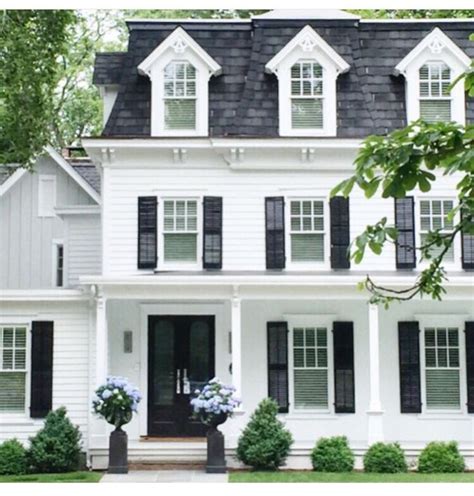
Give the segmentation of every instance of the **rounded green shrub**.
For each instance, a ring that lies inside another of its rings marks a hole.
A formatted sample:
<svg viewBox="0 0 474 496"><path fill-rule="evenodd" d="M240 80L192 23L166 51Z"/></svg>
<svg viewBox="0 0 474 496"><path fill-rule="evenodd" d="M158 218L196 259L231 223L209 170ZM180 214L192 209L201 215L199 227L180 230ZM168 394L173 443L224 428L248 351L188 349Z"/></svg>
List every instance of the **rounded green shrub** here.
<svg viewBox="0 0 474 496"><path fill-rule="evenodd" d="M22 444L16 439L12 439L0 444L0 475L20 475L25 474L27 470L26 451Z"/></svg>
<svg viewBox="0 0 474 496"><path fill-rule="evenodd" d="M454 473L463 472L465 469L464 459L460 453L456 442L452 441L453 442L431 442L422 451L418 459L418 471L422 473Z"/></svg>
<svg viewBox="0 0 474 496"><path fill-rule="evenodd" d="M78 470L80 465L81 441L81 435L78 427L73 425L67 416L66 408L62 407L47 414L44 426L34 437L30 438L30 448L28 451L28 459L34 471L42 473L56 473L74 471Z"/></svg>
<svg viewBox="0 0 474 496"><path fill-rule="evenodd" d="M384 473L396 473L407 472L408 468L404 453L399 444L397 443L386 443L379 442L372 445L368 450L364 456L364 468L365 472Z"/></svg>
<svg viewBox="0 0 474 496"><path fill-rule="evenodd" d="M347 438L344 436L334 436L336 437L324 438L319 439L311 454L312 465L314 470L322 472L349 472L353 470L354 464L354 455L349 446Z"/></svg>
<svg viewBox="0 0 474 496"><path fill-rule="evenodd" d="M285 429L283 424L277 417L278 407L275 401L271 399L265 399L260 403L255 411L252 415L249 422L243 432L238 441L237 454L237 458L245 464L252 467L257 470L274 470L283 465L289 453L293 440L291 433Z"/></svg>

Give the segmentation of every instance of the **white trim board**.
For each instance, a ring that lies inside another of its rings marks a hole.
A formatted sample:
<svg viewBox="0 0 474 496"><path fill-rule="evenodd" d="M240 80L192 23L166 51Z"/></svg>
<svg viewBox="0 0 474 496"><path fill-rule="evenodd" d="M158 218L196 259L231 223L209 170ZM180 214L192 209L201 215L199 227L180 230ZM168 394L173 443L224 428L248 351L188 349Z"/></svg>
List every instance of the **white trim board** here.
<svg viewBox="0 0 474 496"><path fill-rule="evenodd" d="M0 184L0 197L2 196L12 187L24 176L27 171L26 169L22 168L17 168L5 181L1 186Z"/></svg>

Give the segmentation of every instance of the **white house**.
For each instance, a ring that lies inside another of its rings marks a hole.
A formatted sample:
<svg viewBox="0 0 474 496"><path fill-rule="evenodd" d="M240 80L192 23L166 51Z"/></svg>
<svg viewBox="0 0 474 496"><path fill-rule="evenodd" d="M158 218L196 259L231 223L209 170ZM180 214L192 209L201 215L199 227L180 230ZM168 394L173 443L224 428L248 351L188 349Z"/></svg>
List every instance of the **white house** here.
<svg viewBox="0 0 474 496"><path fill-rule="evenodd" d="M474 469L474 286L474 239L466 234L458 236L446 262L449 277L443 301L417 300L384 308L368 305L368 294L356 288L367 273L384 285L401 289L411 284L423 267L413 249L430 229L451 230L447 213L456 202L456 176L443 177L428 194L416 193L402 200L367 199L357 190L348 199L328 197L332 187L352 173L354 159L365 136L390 132L419 117L429 121L452 120L462 124L474 121L474 103L458 84L450 93L448 84L467 68L473 55L474 20L367 21L339 11L276 11L247 20L130 20L128 52L96 54L95 80L104 98L105 119L103 135L82 140L91 161L65 159L52 149L39 160L34 174L16 172L0 185L0 441L14 436L26 441L49 410L65 404L73 421L80 425L89 459L95 469L107 465L108 427L91 414L92 390L109 375L127 376L144 393L138 414L127 427L131 461L193 461L205 459L204 429L189 418L189 394L214 375L235 385L242 399L241 411L223 426L230 465L238 436L258 402L269 395L278 401L281 417L295 437L289 467L310 467L309 451L320 436L346 435L359 458L375 440L398 441L412 458L431 440L457 440L469 466ZM369 253L359 266L349 262L346 252L351 239L385 215L403 236L397 248L388 246L379 257Z"/></svg>

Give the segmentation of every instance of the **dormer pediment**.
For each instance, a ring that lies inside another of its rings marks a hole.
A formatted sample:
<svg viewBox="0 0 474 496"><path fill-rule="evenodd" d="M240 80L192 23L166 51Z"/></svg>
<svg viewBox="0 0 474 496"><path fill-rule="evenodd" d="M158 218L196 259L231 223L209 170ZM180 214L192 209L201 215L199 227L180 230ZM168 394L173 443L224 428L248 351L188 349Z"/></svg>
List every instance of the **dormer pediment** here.
<svg viewBox="0 0 474 496"><path fill-rule="evenodd" d="M222 71L222 67L194 40L183 28L178 27L139 64L138 69L139 73L150 77L153 68L166 54L170 54L174 57L183 58L189 58L192 60L198 59L202 64L206 66L209 72L209 76L218 76Z"/></svg>

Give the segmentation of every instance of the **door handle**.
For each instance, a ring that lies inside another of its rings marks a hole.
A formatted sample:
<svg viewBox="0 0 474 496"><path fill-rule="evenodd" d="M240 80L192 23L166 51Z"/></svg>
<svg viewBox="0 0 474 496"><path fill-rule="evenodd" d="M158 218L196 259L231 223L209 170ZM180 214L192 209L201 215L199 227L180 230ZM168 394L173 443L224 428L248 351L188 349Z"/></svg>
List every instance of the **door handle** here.
<svg viewBox="0 0 474 496"><path fill-rule="evenodd" d="M176 374L176 393L179 394L181 393L180 376L180 369L177 369Z"/></svg>

